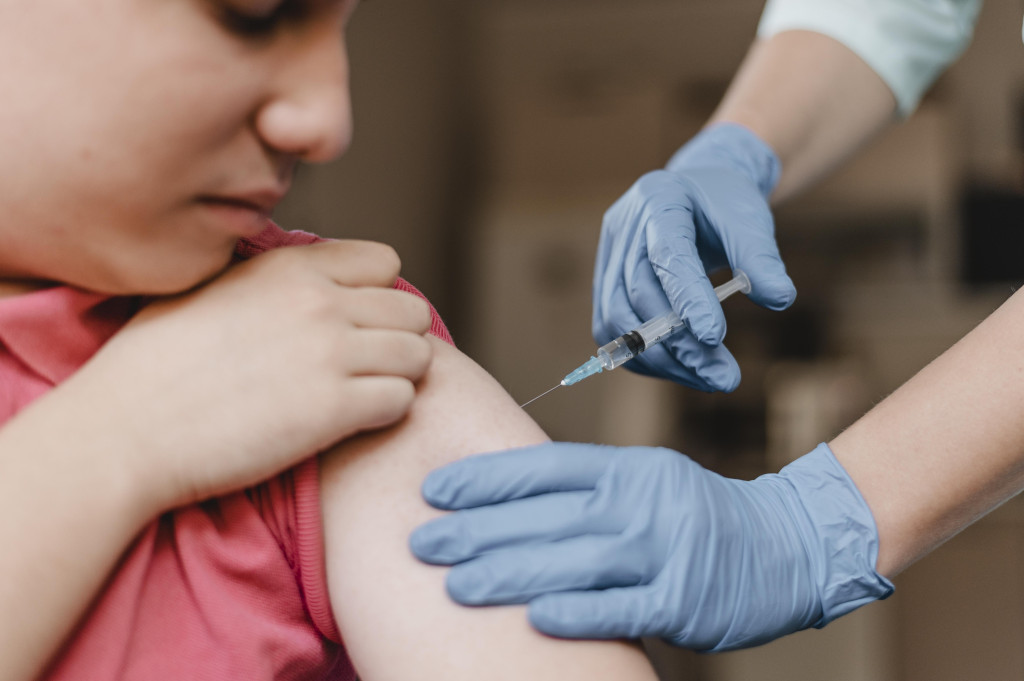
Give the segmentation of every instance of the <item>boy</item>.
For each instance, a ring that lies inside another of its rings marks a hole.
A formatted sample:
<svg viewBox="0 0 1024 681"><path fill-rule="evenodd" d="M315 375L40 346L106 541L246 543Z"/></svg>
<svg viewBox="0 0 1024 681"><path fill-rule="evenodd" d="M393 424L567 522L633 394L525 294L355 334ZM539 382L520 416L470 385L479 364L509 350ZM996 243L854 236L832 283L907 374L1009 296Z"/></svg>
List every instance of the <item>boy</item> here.
<svg viewBox="0 0 1024 681"><path fill-rule="evenodd" d="M544 437L486 375L446 344L423 333L446 334L423 300L394 288L398 259L387 247L355 242L312 244L315 238L278 231L267 216L286 191L297 162L330 160L345 148L350 134L346 65L340 34L355 2L345 0L11 0L0 7L3 160L0 164L0 319L2 410L0 445L2 678L354 678L421 678L654 678L638 650L623 644L550 642L529 631L519 612L462 610L446 601L439 571L416 563L405 547L409 530L432 514L419 499L418 484L428 469L471 452L541 441ZM350 436L401 421L401 426L358 437ZM316 464L308 455L330 448Z"/></svg>

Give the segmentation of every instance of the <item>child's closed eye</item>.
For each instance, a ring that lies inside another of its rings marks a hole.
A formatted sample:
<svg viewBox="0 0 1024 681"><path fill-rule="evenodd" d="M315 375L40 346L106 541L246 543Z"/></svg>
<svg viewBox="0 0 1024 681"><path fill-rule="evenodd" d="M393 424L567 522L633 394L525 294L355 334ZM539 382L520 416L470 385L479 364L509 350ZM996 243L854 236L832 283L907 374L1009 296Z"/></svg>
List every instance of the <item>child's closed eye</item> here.
<svg viewBox="0 0 1024 681"><path fill-rule="evenodd" d="M299 0L275 0L271 1L249 0L230 0L222 3L219 13L221 22L227 30L243 38L256 39L270 37L286 23L301 19L307 10L305 3Z"/></svg>

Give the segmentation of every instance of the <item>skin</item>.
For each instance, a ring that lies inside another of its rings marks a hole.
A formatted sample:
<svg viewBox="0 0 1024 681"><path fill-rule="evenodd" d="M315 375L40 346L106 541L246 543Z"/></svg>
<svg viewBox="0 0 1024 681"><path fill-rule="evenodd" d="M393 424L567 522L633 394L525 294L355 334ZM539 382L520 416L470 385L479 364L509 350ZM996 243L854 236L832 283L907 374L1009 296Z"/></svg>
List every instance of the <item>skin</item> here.
<svg viewBox="0 0 1024 681"><path fill-rule="evenodd" d="M466 608L453 603L444 591L446 569L417 562L408 548L408 537L414 527L440 514L420 500L419 488L428 471L472 453L545 442L548 438L485 371L452 347L434 338L435 358L407 418L393 429L348 440L322 458L322 482L329 588L332 605L352 659L363 681L416 679L426 681L518 680L561 681L600 679L656 680L656 675L639 647L622 641L596 642L558 640L541 635L528 625L524 607ZM388 513L367 511L386 508Z"/></svg>
<svg viewBox="0 0 1024 681"><path fill-rule="evenodd" d="M487 376L454 350L426 338L430 309L421 299L391 289L401 265L392 248L352 241L278 250L229 267L237 239L263 230L272 207L286 192L297 163L330 160L345 150L352 132L343 28L356 3L350 0L12 0L0 5L0 61L20 67L0 70L8 105L0 108L0 206L0 298L65 283L96 292L157 297L76 373L0 427L0 659L0 681L28 681L42 672L138 531L165 510L256 483L339 441L348 442L326 458L323 487L332 599L363 678L492 678L495 666L528 671L532 678L573 678L569 672L653 680L653 672L637 648L622 643L567 645L530 632L520 613L486 614L457 608L444 597L440 570L413 562L405 543L411 526L431 513L418 495L419 478L433 465L470 452L544 437ZM377 554L388 562L371 568L351 557ZM354 434L398 423L401 427L352 440ZM453 639L475 647L451 656ZM370 504L390 511L366 520ZM266 356L286 356L290 362L264 362ZM400 594L385 587L387 583L406 584ZM395 649L419 651L404 661Z"/></svg>
<svg viewBox="0 0 1024 681"><path fill-rule="evenodd" d="M229 12L246 12L255 17L275 9L278 3L265 0L199 0L168 2L111 0L29 3L18 1L0 7L6 63L29 64L31 68L4 68L0 80L5 92L18 93L0 113L0 134L11 159L32 159L29 163L5 163L0 170L0 192L9 217L0 233L0 278L58 281L108 293L178 293L218 273L227 263L240 230L229 227L203 197L228 197L257 192L281 195L287 190L297 162L331 160L347 146L351 130L344 45L339 36L353 2L295 3L317 19L285 22L274 35L253 37L230 29Z"/></svg>
<svg viewBox="0 0 1024 681"><path fill-rule="evenodd" d="M393 249L377 244L347 242L274 252L225 271L238 238L261 230L298 162L328 160L343 150L351 132L342 33L352 2L302 3L269 33L240 32L231 12L246 12L253 21L279 7L263 0L96 0L16 1L0 6L0 59L26 67L0 70L0 81L11 102L0 114L0 134L8 152L0 164L0 200L6 211L0 227L0 294L14 295L61 282L104 293L162 294L70 379L0 427L0 544L10 549L0 552L0 679L34 679L75 624L122 551L145 524L165 510L257 482L358 430L384 426L402 418L415 397L415 385L430 363L429 309L421 299L390 289L401 266ZM294 358L287 365L260 361L267 355ZM233 405L237 419L223 417L225 404ZM27 583L46 583L46 590L25 590Z"/></svg>
<svg viewBox="0 0 1024 681"><path fill-rule="evenodd" d="M1024 400L1024 365L1019 350L1024 332L1024 300L1019 292L1008 300L992 316L829 444L868 502L879 528L880 546L877 568L882 575L894 576L997 505L1024 489L1024 426L1020 417ZM782 161L783 173L773 200L782 200L805 189L855 153L895 119L895 99L883 81L852 51L828 37L809 32L789 31L755 44L713 119L745 124L773 147Z"/></svg>
<svg viewBox="0 0 1024 681"><path fill-rule="evenodd" d="M747 126L772 147L782 162L782 176L771 199L778 203L806 189L855 154L869 141L895 121L896 101L888 87L872 69L844 45L824 35L806 31L788 31L754 43L710 122L729 121Z"/></svg>

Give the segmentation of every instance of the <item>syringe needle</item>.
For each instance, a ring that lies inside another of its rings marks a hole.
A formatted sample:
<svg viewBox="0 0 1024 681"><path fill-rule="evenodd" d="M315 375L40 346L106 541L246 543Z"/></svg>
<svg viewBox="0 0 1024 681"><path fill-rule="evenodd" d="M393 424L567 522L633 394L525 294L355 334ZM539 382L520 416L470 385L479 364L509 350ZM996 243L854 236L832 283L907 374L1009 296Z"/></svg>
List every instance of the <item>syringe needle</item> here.
<svg viewBox="0 0 1024 681"><path fill-rule="evenodd" d="M548 394L563 385L563 383L559 383L559 384L528 401L520 406L520 408L524 408L533 402Z"/></svg>

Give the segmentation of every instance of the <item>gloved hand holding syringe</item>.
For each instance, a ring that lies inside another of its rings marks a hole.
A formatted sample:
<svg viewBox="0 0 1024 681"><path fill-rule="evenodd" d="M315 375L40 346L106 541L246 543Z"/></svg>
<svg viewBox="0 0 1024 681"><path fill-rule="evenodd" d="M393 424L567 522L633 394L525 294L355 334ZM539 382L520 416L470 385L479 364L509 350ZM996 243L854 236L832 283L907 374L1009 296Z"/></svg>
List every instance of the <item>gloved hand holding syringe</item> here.
<svg viewBox="0 0 1024 681"><path fill-rule="evenodd" d="M616 338L597 349L597 354L565 376L559 384L521 405L525 407L534 401L560 387L572 385L602 371L614 369L670 336L686 327L686 322L672 310L644 323L639 327ZM736 292L749 293L751 289L751 282L742 270L734 270L732 279L714 289L718 301L723 301Z"/></svg>

